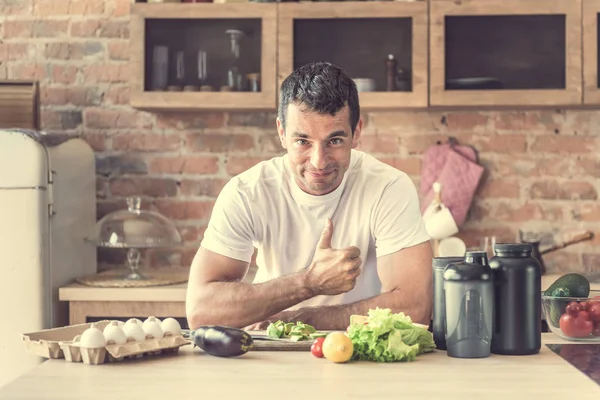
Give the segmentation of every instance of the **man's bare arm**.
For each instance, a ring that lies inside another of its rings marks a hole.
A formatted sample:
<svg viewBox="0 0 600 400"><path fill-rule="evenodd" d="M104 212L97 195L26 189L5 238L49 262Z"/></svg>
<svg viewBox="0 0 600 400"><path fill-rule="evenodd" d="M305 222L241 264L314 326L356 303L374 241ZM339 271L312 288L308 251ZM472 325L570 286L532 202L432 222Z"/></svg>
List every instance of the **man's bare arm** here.
<svg viewBox="0 0 600 400"><path fill-rule="evenodd" d="M312 294L306 283L306 277L304 273L293 274L259 284L241 282L248 270L248 263L223 256L200 247L192 263L188 285L186 301L186 311L188 323L191 329L195 329L199 326L212 324L236 327L242 327L292 306L311 297Z"/></svg>
<svg viewBox="0 0 600 400"><path fill-rule="evenodd" d="M366 315L369 309L378 308L390 308L394 313L403 312L411 317L414 322L429 325L431 321L431 316L433 299L432 286L432 271L431 264L432 252L430 242L427 242L378 258L377 263L378 272L382 285L382 293L377 296L346 305L326 306L306 308L295 311L287 311L271 316L268 320L302 321L322 330L345 330L349 324L350 316L354 314ZM264 329L267 322L248 327L252 329Z"/></svg>

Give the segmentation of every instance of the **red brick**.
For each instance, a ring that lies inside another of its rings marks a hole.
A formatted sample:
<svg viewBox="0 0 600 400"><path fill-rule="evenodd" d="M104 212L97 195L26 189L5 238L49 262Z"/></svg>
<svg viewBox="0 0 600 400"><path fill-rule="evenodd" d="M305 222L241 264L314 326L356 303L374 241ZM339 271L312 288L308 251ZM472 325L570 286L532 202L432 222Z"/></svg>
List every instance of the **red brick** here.
<svg viewBox="0 0 600 400"><path fill-rule="evenodd" d="M583 158L581 159L577 159L572 162L574 162L573 173L576 175L588 175L595 178L600 177L600 160Z"/></svg>
<svg viewBox="0 0 600 400"><path fill-rule="evenodd" d="M446 125L449 131L485 131L489 129L490 123L490 116L474 111L472 112L458 112L448 113L446 116Z"/></svg>
<svg viewBox="0 0 600 400"><path fill-rule="evenodd" d="M161 113L157 115L157 127L160 129L178 129L182 130L191 129L214 129L223 127L225 124L226 114L222 112L200 112L198 113Z"/></svg>
<svg viewBox="0 0 600 400"><path fill-rule="evenodd" d="M409 154L420 154L424 152L428 147L433 145L439 141L444 142L447 140L447 136L441 135L424 135L420 135L408 136L401 138L401 146L404 147Z"/></svg>
<svg viewBox="0 0 600 400"><path fill-rule="evenodd" d="M85 126L92 128L105 128L103 129L121 128L152 127L152 121L147 119L152 115L132 110L118 110L98 108L89 108L84 111Z"/></svg>
<svg viewBox="0 0 600 400"><path fill-rule="evenodd" d="M81 124L82 120L81 110L58 110L41 109L41 123L42 129L51 130L69 130L78 128Z"/></svg>
<svg viewBox="0 0 600 400"><path fill-rule="evenodd" d="M43 86L40 88L41 96L41 102L45 105L64 105L87 106L99 104L101 99L98 91L96 88L82 87L53 87Z"/></svg>
<svg viewBox="0 0 600 400"><path fill-rule="evenodd" d="M84 43L69 43L65 42L57 43L47 43L45 49L45 57L49 59L74 60L79 60L89 56L98 55L102 55L104 50L103 44L98 42L88 42Z"/></svg>
<svg viewBox="0 0 600 400"><path fill-rule="evenodd" d="M130 15L130 7L131 1L129 0L114 0L111 2L113 6L112 13L113 18L114 17L121 17Z"/></svg>
<svg viewBox="0 0 600 400"><path fill-rule="evenodd" d="M34 15L45 17L57 16L76 15L102 15L104 12L104 6L106 2L103 0L37 0L35 4Z"/></svg>
<svg viewBox="0 0 600 400"><path fill-rule="evenodd" d="M129 104L130 98L130 86L113 86L111 85L106 91L103 98L105 103L108 105L113 104Z"/></svg>
<svg viewBox="0 0 600 400"><path fill-rule="evenodd" d="M407 133L430 132L437 132L442 130L442 114L440 113L429 111L387 111L383 112L375 112L369 113L369 121L370 125L374 125L378 130L387 129L397 129Z"/></svg>
<svg viewBox="0 0 600 400"><path fill-rule="evenodd" d="M194 151L213 152L225 152L249 150L254 149L254 140L251 135L241 134L211 133L201 133L199 134L188 134L187 139L188 147Z"/></svg>
<svg viewBox="0 0 600 400"><path fill-rule="evenodd" d="M112 146L113 150L133 151L162 152L180 150L180 137L175 134L170 134L166 135L162 134L145 134L125 133L113 137L112 142Z"/></svg>
<svg viewBox="0 0 600 400"><path fill-rule="evenodd" d="M546 273L557 273L561 274L570 273L579 273L584 272L581 261L580 254L562 251L558 251L556 252L550 253L543 255L543 260L546 267Z"/></svg>
<svg viewBox="0 0 600 400"><path fill-rule="evenodd" d="M594 186L588 182L568 181L564 182L550 181L534 182L531 187L530 194L531 198L536 199L561 200L594 200L598 197L597 192Z"/></svg>
<svg viewBox="0 0 600 400"><path fill-rule="evenodd" d="M77 75L79 71L78 67L73 66L69 65L61 65L55 64L50 66L52 73L52 79L53 83L71 84L75 83L77 79Z"/></svg>
<svg viewBox="0 0 600 400"><path fill-rule="evenodd" d="M376 134L378 135L366 136L361 136L359 140L359 149L368 153L377 153L396 154L400 152L400 138L395 135L384 135Z"/></svg>
<svg viewBox="0 0 600 400"><path fill-rule="evenodd" d="M282 146L279 137L276 132L273 132L265 134L259 135L257 138L257 143L256 150L261 153L278 154L285 152L285 150Z"/></svg>
<svg viewBox="0 0 600 400"><path fill-rule="evenodd" d="M481 184L476 196L482 198L511 198L516 199L520 197L520 182L512 180L489 179Z"/></svg>
<svg viewBox="0 0 600 400"><path fill-rule="evenodd" d="M552 207L545 205L541 206L537 204L529 203L519 205L512 203L501 203L496 205L486 204L482 205L478 203L478 207L483 206L481 210L478 210L479 214L478 219L482 219L498 221L505 223L510 222L547 221L561 221L563 217L563 211L561 207Z"/></svg>
<svg viewBox="0 0 600 400"><path fill-rule="evenodd" d="M198 246L195 246L190 248L186 248L185 250L181 251L181 262L183 267L188 267L192 265L192 262L198 250Z"/></svg>
<svg viewBox="0 0 600 400"><path fill-rule="evenodd" d="M586 272L592 272L596 273L600 272L600 253L586 253L582 254L582 260L583 268L584 266Z"/></svg>
<svg viewBox="0 0 600 400"><path fill-rule="evenodd" d="M84 81L89 84L110 82L111 83L118 83L129 82L130 74L130 64L107 64L101 65L95 64L93 65L82 67L82 72Z"/></svg>
<svg viewBox="0 0 600 400"><path fill-rule="evenodd" d="M35 37L51 38L58 37L66 37L68 34L68 21L42 20L38 20L33 22L32 29L32 36Z"/></svg>
<svg viewBox="0 0 600 400"><path fill-rule="evenodd" d="M559 127L559 122L564 119L563 114L552 111L519 111L509 112L501 111L496 113L495 113L493 118L496 130L517 131L552 131L558 127Z"/></svg>
<svg viewBox="0 0 600 400"><path fill-rule="evenodd" d="M548 136L541 136L536 138L531 147L534 152L568 153L581 153L598 152L600 149L597 138L581 136L546 135Z"/></svg>
<svg viewBox="0 0 600 400"><path fill-rule="evenodd" d="M105 3L108 3L104 0L72 0L70 6L69 13L73 15L103 15L105 8Z"/></svg>
<svg viewBox="0 0 600 400"><path fill-rule="evenodd" d="M107 137L106 133L102 131L88 130L84 130L82 134L82 138L87 142L94 151L98 152L105 151L107 147L106 144Z"/></svg>
<svg viewBox="0 0 600 400"><path fill-rule="evenodd" d="M129 38L129 30L128 21L101 20L95 19L89 19L82 21L73 21L71 24L71 37L97 37L120 38L126 39Z"/></svg>
<svg viewBox="0 0 600 400"><path fill-rule="evenodd" d="M21 38L28 38L33 36L33 27L34 21L8 20L3 22L4 32L4 37L8 39Z"/></svg>
<svg viewBox="0 0 600 400"><path fill-rule="evenodd" d="M227 125L231 126L254 127L272 129L275 134L276 127L276 113L260 112L230 112L228 116Z"/></svg>
<svg viewBox="0 0 600 400"><path fill-rule="evenodd" d="M142 178L138 177L132 178L117 178L110 181L110 189L111 195L124 197L131 196L140 196L167 197L176 196L177 192L177 183L174 179L166 178Z"/></svg>
<svg viewBox="0 0 600 400"><path fill-rule="evenodd" d="M158 199L155 204L160 213L162 213L165 217L177 220L198 220L210 218L214 205L214 201L187 201L171 199Z"/></svg>
<svg viewBox="0 0 600 400"><path fill-rule="evenodd" d="M416 175L420 174L421 170L421 159L416 157L403 158L397 157L385 157L383 158L379 158L379 160L395 168L404 172L409 175Z"/></svg>
<svg viewBox="0 0 600 400"><path fill-rule="evenodd" d="M516 235L512 228L502 226L487 228L473 227L466 225L461 228L461 231L456 236L463 240L468 248L475 248L483 250L485 237L496 237L496 243L505 242L513 242Z"/></svg>
<svg viewBox="0 0 600 400"><path fill-rule="evenodd" d="M120 41L122 40L116 41L117 40L108 42L109 58L112 60L129 60L130 48L128 41Z"/></svg>
<svg viewBox="0 0 600 400"><path fill-rule="evenodd" d="M11 0L10 2L4 1L0 7L0 15L7 16L11 15L15 16L19 16L30 15L31 11L31 0Z"/></svg>
<svg viewBox="0 0 600 400"><path fill-rule="evenodd" d="M526 136L522 134L506 134L500 135L474 134L472 135L463 135L457 136L459 143L474 146L478 151L483 152L506 153L510 154L519 153L524 153L527 149L527 143Z"/></svg>
<svg viewBox="0 0 600 400"><path fill-rule="evenodd" d="M226 161L226 172L230 175L236 175L246 170L262 161L268 160L268 157L234 157L228 157Z"/></svg>
<svg viewBox="0 0 600 400"><path fill-rule="evenodd" d="M213 174L219 171L219 161L218 157L212 156L177 156L173 157L158 157L152 160L150 168L151 172L156 173L181 174L181 173L204 174Z"/></svg>
<svg viewBox="0 0 600 400"><path fill-rule="evenodd" d="M10 65L9 74L9 78L15 79L28 80L36 80L40 81L45 79L47 76L47 70L45 64L14 64Z"/></svg>
<svg viewBox="0 0 600 400"><path fill-rule="evenodd" d="M96 218L100 219L106 215L118 210L127 209L127 207L124 199L98 199L96 206Z"/></svg>
<svg viewBox="0 0 600 400"><path fill-rule="evenodd" d="M200 196L204 196L217 197L227 182L227 179L211 178L201 178L203 179L185 180L181 181L180 190L182 195Z"/></svg>
<svg viewBox="0 0 600 400"><path fill-rule="evenodd" d="M0 43L0 63L7 61L21 60L27 57L29 49L28 44L22 43Z"/></svg>
<svg viewBox="0 0 600 400"><path fill-rule="evenodd" d="M600 205L596 203L588 203L578 202L571 211L574 220L578 221L589 222L600 222Z"/></svg>

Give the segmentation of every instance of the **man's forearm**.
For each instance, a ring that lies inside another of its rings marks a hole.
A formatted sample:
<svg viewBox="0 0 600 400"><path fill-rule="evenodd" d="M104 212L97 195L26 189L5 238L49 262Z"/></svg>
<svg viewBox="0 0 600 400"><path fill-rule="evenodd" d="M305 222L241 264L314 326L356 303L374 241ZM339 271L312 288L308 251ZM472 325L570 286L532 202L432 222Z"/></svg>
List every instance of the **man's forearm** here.
<svg viewBox="0 0 600 400"><path fill-rule="evenodd" d="M320 330L345 330L349 324L351 315L367 315L369 309L380 308L389 308L395 313L404 312L404 314L409 315L414 322L429 325L431 317L431 302L423 302L419 303L409 300L400 291L391 291L377 296L346 305L324 306L299 309L292 319L299 320L311 325Z"/></svg>
<svg viewBox="0 0 600 400"><path fill-rule="evenodd" d="M206 284L193 301L192 309L188 311L188 320L191 329L195 329L199 326L213 324L240 328L265 319L274 314L312 297L311 291L306 285L304 272L300 272L258 284L239 282L212 282Z"/></svg>

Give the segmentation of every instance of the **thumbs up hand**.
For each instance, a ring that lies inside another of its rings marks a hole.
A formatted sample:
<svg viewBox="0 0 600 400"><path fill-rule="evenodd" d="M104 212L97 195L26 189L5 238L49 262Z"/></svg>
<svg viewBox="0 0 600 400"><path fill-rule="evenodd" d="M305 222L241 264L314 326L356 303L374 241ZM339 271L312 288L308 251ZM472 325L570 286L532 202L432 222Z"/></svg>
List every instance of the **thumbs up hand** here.
<svg viewBox="0 0 600 400"><path fill-rule="evenodd" d="M348 292L354 288L356 280L360 273L360 268L362 261L360 258L360 251L357 247L353 246L343 249L331 249L331 240L333 233L333 225L330 219L328 219L320 238L312 261L306 273L306 281L309 288L315 295L334 295Z"/></svg>

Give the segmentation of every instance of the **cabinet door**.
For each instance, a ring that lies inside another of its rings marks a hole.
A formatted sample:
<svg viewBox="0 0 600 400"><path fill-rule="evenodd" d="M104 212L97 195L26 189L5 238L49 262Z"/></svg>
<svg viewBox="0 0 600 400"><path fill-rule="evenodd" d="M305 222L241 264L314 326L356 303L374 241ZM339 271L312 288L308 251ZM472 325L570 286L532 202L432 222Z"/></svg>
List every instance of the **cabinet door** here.
<svg viewBox="0 0 600 400"><path fill-rule="evenodd" d="M200 109L274 109L276 105L276 4L212 4L208 3L172 4L141 4L133 4L131 20L131 60L133 71L131 101L132 106L145 109L183 110Z"/></svg>
<svg viewBox="0 0 600 400"><path fill-rule="evenodd" d="M427 65L427 2L369 2L280 3L278 15L279 36L278 47L278 69L279 85L296 68L313 61L328 61L344 69L358 84L361 109L376 109L414 107L426 107L428 82ZM396 66L388 92L386 62L390 54L396 60Z"/></svg>
<svg viewBox="0 0 600 400"><path fill-rule="evenodd" d="M458 2L443 0L430 0L430 7L430 81L430 103L435 106L524 105L576 105L582 103L581 22L581 0L463 0Z"/></svg>
<svg viewBox="0 0 600 400"><path fill-rule="evenodd" d="M582 17L583 21L583 71L584 93L584 104L600 104L600 86L598 68L599 70L599 63L598 59L599 53L600 33L599 29L600 23L600 0L585 0L583 3L583 13Z"/></svg>

